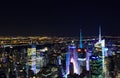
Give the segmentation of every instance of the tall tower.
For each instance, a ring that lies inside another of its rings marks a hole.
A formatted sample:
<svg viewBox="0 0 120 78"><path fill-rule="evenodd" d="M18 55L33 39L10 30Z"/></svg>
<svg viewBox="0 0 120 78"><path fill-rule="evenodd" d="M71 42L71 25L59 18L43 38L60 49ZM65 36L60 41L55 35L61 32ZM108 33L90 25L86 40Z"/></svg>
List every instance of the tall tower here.
<svg viewBox="0 0 120 78"><path fill-rule="evenodd" d="M78 63L77 59L78 61L78 56L76 50L76 46L73 40L72 42L68 47L68 51L66 55L66 75L70 74L70 63L73 63L73 72L77 74L80 74Z"/></svg>
<svg viewBox="0 0 120 78"><path fill-rule="evenodd" d="M27 47L27 56L28 60L27 65L31 67L31 71L32 69L33 71L36 75L36 46L32 44L28 49Z"/></svg>
<svg viewBox="0 0 120 78"><path fill-rule="evenodd" d="M95 74L97 72L100 74L96 76L98 78L98 76L102 76L104 78L105 75L106 74L106 65L105 65L105 39L104 39L103 40L101 39L101 27L99 27L99 39L98 42L95 43L94 46L95 47L95 50L94 50L94 56L92 57L96 58L95 60L92 60L91 62L95 62L95 61L98 62L98 65L99 63L102 63L100 64L100 67L96 67L97 69L93 69L91 71L93 71L94 73L93 73L93 76L95 76ZM94 64L93 67L95 67ZM99 73L99 72L102 72L102 73ZM91 68L92 68L92 65ZM96 60L96 59L98 59ZM95 71L95 72L94 71ZM101 77L100 77L101 78Z"/></svg>
<svg viewBox="0 0 120 78"><path fill-rule="evenodd" d="M87 49L83 48L82 40L83 42L82 37L82 30L80 28L80 36L79 40L80 38L79 43L79 48L77 49L78 53L78 62L80 69L80 74L85 67L86 63L86 50Z"/></svg>

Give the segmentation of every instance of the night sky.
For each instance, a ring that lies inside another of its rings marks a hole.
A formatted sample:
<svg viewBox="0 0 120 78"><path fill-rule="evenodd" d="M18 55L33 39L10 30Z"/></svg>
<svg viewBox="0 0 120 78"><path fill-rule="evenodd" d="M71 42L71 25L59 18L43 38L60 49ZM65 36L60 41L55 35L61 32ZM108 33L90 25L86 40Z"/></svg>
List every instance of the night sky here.
<svg viewBox="0 0 120 78"><path fill-rule="evenodd" d="M97 36L98 34L98 29L100 25L102 28L102 35L109 35L116 36L120 36L120 7L119 2L101 2L100 0L96 0L96 2L86 2L74 1L67 0L69 1L65 1L59 0L61 1L55 0L57 1L47 0L49 1L45 0L37 2L36 2L33 0L32 2L28 1L24 2L1 2L0 5L0 36L23 36L36 35L40 35L45 36L43 35L50 36L79 36L79 30L82 29L84 37L85 36Z"/></svg>

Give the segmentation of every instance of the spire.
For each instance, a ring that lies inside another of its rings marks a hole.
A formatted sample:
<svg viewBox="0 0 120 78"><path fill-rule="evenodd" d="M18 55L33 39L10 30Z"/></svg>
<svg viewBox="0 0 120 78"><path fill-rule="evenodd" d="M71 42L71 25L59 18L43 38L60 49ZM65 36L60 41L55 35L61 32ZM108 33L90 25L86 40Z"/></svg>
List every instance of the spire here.
<svg viewBox="0 0 120 78"><path fill-rule="evenodd" d="M82 41L82 30L80 28L80 42L79 47L82 48L83 48Z"/></svg>
<svg viewBox="0 0 120 78"><path fill-rule="evenodd" d="M99 26L99 43L101 40L101 26Z"/></svg>

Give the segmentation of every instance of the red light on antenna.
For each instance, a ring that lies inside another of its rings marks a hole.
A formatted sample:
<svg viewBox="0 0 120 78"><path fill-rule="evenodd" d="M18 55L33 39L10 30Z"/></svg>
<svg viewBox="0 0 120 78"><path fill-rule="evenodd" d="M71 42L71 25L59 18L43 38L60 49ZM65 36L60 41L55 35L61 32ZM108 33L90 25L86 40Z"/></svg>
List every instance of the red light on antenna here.
<svg viewBox="0 0 120 78"><path fill-rule="evenodd" d="M80 47L79 49L77 49L78 52L82 52L81 51Z"/></svg>
<svg viewBox="0 0 120 78"><path fill-rule="evenodd" d="M85 50L84 48L84 52L87 52L86 48Z"/></svg>

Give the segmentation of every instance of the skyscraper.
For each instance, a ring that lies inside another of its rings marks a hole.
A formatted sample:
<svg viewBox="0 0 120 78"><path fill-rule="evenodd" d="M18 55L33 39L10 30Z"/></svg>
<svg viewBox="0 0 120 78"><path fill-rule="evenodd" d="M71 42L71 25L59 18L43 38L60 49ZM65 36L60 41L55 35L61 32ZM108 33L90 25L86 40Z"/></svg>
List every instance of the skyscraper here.
<svg viewBox="0 0 120 78"><path fill-rule="evenodd" d="M28 60L27 65L32 68L30 69L34 71L33 72L36 74L36 47L37 46L33 45L31 47L27 49L27 54Z"/></svg>
<svg viewBox="0 0 120 78"><path fill-rule="evenodd" d="M91 67L92 69L91 69L91 72L93 72L96 71L95 73L92 73L92 76L98 77L98 78L101 78L101 75L102 77L105 77L105 73L106 73L106 66L105 66L105 53L106 51L105 51L105 39L102 40L101 38L101 27L99 27L99 39L98 42L95 43L94 46L95 48L93 56L90 57L93 58L93 59L96 58L95 60L93 60L91 59L91 63L94 62L94 64L91 64L92 66ZM95 68L95 66L93 65L96 64L96 65L99 64L100 65L100 67L97 67ZM98 73L98 75L94 75L95 73ZM99 72L101 71L102 73L98 73ZM93 69L94 67L95 69ZM101 68L99 69L99 68ZM96 70L97 70L97 71Z"/></svg>
<svg viewBox="0 0 120 78"><path fill-rule="evenodd" d="M80 38L79 43L79 48L77 49L78 53L78 62L80 69L80 74L82 71L84 66L85 68L86 64L86 50L87 49L83 48L82 40L83 42L82 37L82 31L80 29L80 35L79 40Z"/></svg>
<svg viewBox="0 0 120 78"><path fill-rule="evenodd" d="M73 40L70 45L68 47L68 51L66 55L66 75L70 74L70 63L73 63L73 70L74 68L73 72L77 74L80 74L80 72L78 64L78 57L76 49L76 46Z"/></svg>

